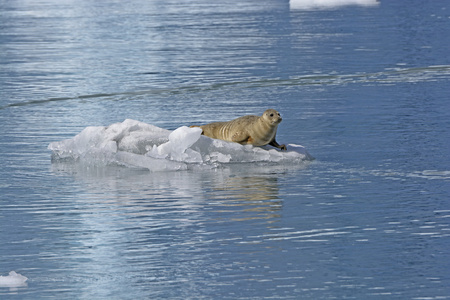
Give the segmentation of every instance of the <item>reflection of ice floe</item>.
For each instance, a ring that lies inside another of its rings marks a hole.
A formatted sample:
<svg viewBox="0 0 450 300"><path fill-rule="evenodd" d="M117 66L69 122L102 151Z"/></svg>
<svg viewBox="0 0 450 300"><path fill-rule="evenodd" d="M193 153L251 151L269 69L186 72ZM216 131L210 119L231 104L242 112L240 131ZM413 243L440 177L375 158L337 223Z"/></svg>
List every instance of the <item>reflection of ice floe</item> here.
<svg viewBox="0 0 450 300"><path fill-rule="evenodd" d="M372 6L378 5L380 0L290 0L290 9L312 9L331 8L349 5Z"/></svg>
<svg viewBox="0 0 450 300"><path fill-rule="evenodd" d="M28 278L19 274L14 271L10 271L8 276L0 276L0 287L19 287L26 286L26 282Z"/></svg>
<svg viewBox="0 0 450 300"><path fill-rule="evenodd" d="M48 148L53 151L52 156L53 161L81 161L95 165L121 165L133 167L146 168L152 171L177 170L191 169L200 166L204 166L209 168L232 163L282 163L291 164L313 159L302 146L291 144L287 146L288 151L282 152L270 147L256 147L212 139L201 135L201 128L180 127L172 132L152 125L129 119L121 123L117 123L106 127L88 127L71 139L51 143Z"/></svg>

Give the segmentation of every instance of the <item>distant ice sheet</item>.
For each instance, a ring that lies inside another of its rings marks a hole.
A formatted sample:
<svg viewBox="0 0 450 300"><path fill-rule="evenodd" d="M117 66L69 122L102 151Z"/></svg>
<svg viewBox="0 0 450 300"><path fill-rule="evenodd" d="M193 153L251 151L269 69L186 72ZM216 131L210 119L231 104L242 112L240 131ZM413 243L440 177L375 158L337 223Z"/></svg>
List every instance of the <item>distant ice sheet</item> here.
<svg viewBox="0 0 450 300"><path fill-rule="evenodd" d="M201 128L191 128L183 126L171 132L156 126L133 120L128 119L123 122L108 126L88 127L71 139L50 143L48 149L52 150L52 161L80 161L94 165L120 165L130 167L145 168L151 171L168 171L192 169L198 167L214 168L223 165L235 163L277 163L291 165L314 159L303 146L292 144L287 145L288 151L281 151L269 146L261 148L213 139L201 135Z"/></svg>
<svg viewBox="0 0 450 300"><path fill-rule="evenodd" d="M25 286L28 278L19 274L14 271L10 271L8 276L0 276L0 287L12 287L10 288Z"/></svg>
<svg viewBox="0 0 450 300"><path fill-rule="evenodd" d="M379 4L379 1L375 0L290 0L290 9L321 9L331 8L349 5L371 6L375 6Z"/></svg>

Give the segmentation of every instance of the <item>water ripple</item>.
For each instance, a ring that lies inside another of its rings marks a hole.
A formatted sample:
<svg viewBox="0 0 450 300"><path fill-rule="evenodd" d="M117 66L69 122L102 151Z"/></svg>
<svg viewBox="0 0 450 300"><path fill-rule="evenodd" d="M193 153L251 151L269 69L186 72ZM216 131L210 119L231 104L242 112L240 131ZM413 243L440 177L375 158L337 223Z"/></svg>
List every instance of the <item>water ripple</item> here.
<svg viewBox="0 0 450 300"><path fill-rule="evenodd" d="M266 87L293 86L336 85L377 83L378 84L392 84L402 82L412 83L450 79L450 65L441 65L439 66L434 66L407 68L395 68L373 73L339 74L309 74L298 76L292 76L288 79L278 78L269 78L261 79L255 78L243 81L233 81L209 84L197 84L176 87L172 88L156 88L144 90L113 93L101 93L89 94L71 97L62 97L24 101L20 102L7 104L0 107L0 110L11 107L15 107L44 104L51 102L57 102L75 100L108 98L109 97L115 100L119 97L126 97L126 100L140 95L177 94L194 93L208 91L212 91L232 87L240 89L246 89Z"/></svg>

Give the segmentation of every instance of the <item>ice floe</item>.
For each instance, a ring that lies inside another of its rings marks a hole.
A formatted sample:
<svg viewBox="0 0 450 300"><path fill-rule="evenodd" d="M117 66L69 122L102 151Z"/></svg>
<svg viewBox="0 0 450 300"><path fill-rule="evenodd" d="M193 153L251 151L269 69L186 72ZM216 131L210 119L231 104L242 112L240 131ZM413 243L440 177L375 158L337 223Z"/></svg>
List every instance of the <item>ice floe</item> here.
<svg viewBox="0 0 450 300"><path fill-rule="evenodd" d="M10 271L8 276L0 276L0 287L12 287L10 288L25 286L28 279L28 278L19 274L14 271Z"/></svg>
<svg viewBox="0 0 450 300"><path fill-rule="evenodd" d="M290 9L306 9L304 10L312 9L321 9L334 8L342 6L352 5L367 6L375 6L379 4L379 0L290 0Z"/></svg>
<svg viewBox="0 0 450 300"><path fill-rule="evenodd" d="M52 161L79 161L94 165L117 165L149 169L151 171L187 170L199 167L214 168L233 163L277 163L289 165L296 164L313 159L303 146L292 144L287 145L288 151L280 151L270 146L262 147L256 147L214 139L201 135L201 129L183 126L171 131L152 125L134 120L128 119L121 123L117 123L107 126L86 127L82 132L70 139L50 143L48 149L52 150Z"/></svg>

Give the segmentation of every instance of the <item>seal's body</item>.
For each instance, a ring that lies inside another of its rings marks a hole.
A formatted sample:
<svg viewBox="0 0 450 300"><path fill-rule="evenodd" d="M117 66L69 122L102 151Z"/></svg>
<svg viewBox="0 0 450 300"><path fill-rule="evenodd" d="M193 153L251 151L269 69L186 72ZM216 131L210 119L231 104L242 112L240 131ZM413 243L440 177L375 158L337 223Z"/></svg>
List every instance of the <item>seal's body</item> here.
<svg viewBox="0 0 450 300"><path fill-rule="evenodd" d="M282 120L280 115L275 109L269 109L264 112L262 116L251 115L245 116L226 122L216 122L199 126L190 126L193 127L199 127L203 130L202 134L211 138L240 143L244 145L249 144L256 146L262 146L268 144L286 151L286 146L277 144L275 137L278 125Z"/></svg>

